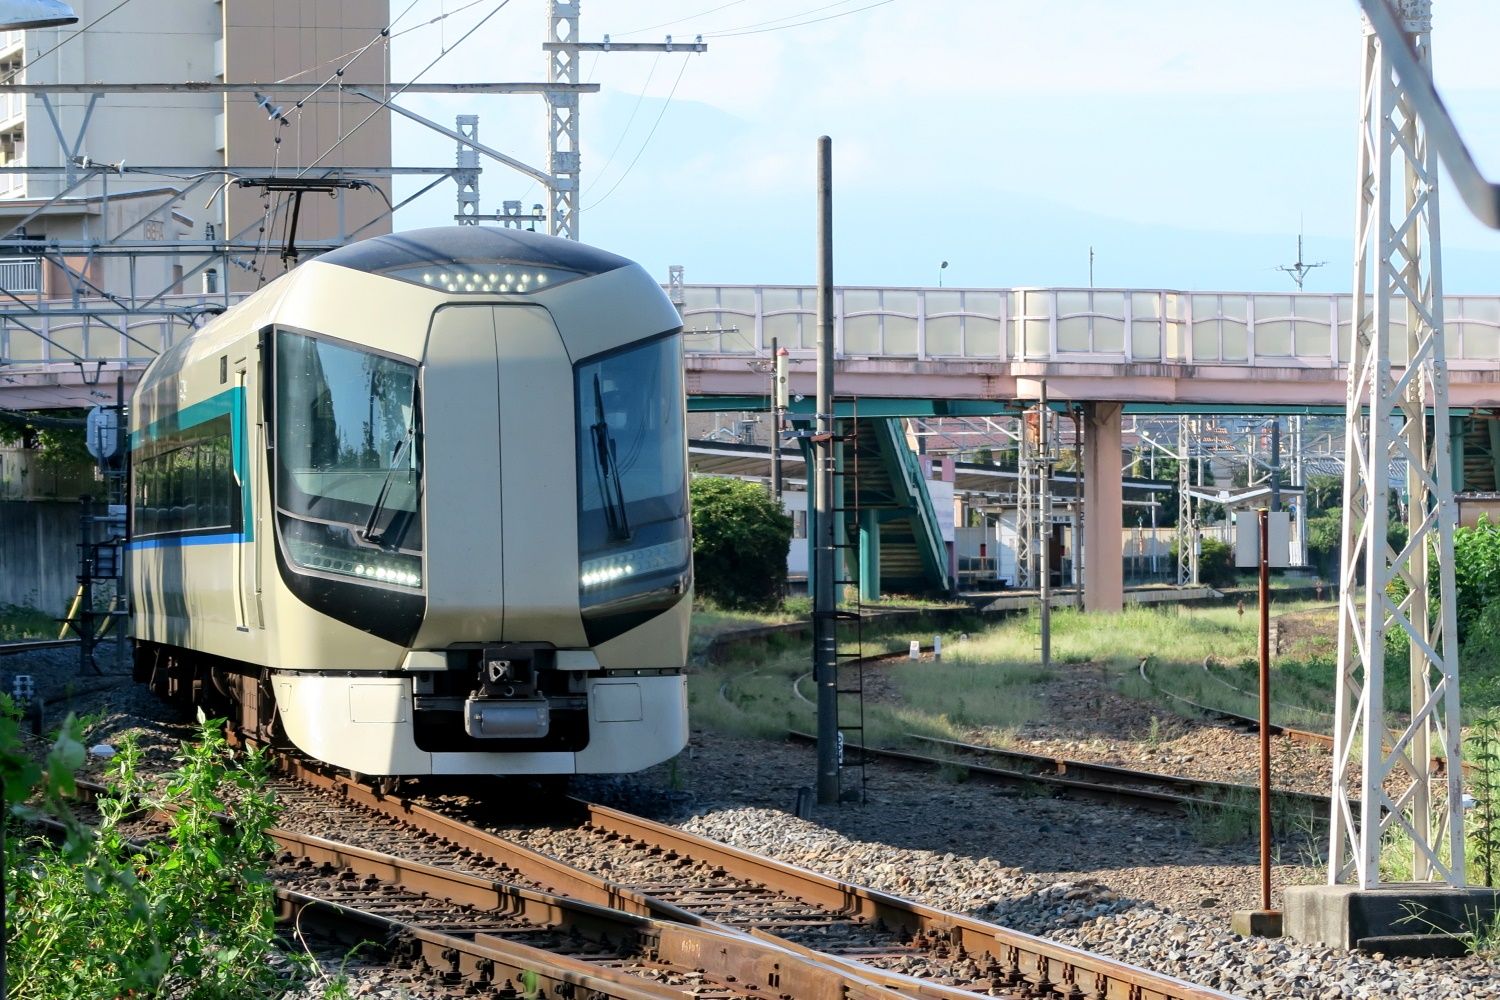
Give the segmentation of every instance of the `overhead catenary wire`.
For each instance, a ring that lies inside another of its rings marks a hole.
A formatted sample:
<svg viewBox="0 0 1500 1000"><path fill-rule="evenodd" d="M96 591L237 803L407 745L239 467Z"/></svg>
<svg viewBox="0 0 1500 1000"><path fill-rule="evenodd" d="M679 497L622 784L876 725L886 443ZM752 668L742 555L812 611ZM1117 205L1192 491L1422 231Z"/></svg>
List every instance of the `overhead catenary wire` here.
<svg viewBox="0 0 1500 1000"><path fill-rule="evenodd" d="M864 6L834 13L821 17L784 24L775 24L779 21L787 21L797 17L803 17L836 7L850 0L840 0L840 3L831 4L760 23L715 31L703 32L703 37L723 38L754 34L765 33L816 24L869 10L895 2L895 0L877 0Z"/></svg>
<svg viewBox="0 0 1500 1000"><path fill-rule="evenodd" d="M653 61L630 114L613 149L596 175L598 179L589 185L587 190L591 190L601 182L613 160L627 137L642 104L661 57L658 51Z"/></svg>
<svg viewBox="0 0 1500 1000"><path fill-rule="evenodd" d="M625 170L610 189L596 201L584 207L584 211L591 210L606 201L628 176L647 148L670 105L684 75L689 59L685 56L677 77L656 119L637 153Z"/></svg>
<svg viewBox="0 0 1500 1000"><path fill-rule="evenodd" d="M450 47L443 50L421 70L394 92L380 101L376 108L336 141L325 151L300 171L297 176L302 176L315 167L335 151L350 137L382 111L441 60L460 46L485 24L508 5L511 0L500 0L496 7L488 14L483 17Z"/></svg>
<svg viewBox="0 0 1500 1000"><path fill-rule="evenodd" d="M19 67L6 76L0 84L8 84L12 82L31 65L37 61L53 53L91 29L105 19L115 13L128 4L132 0L121 0L116 5L56 43L50 48L27 60Z"/></svg>
<svg viewBox="0 0 1500 1000"><path fill-rule="evenodd" d="M674 25L712 14L746 2L748 0L730 0L730 2L692 14L644 27L622 32L612 33L612 36L623 37Z"/></svg>

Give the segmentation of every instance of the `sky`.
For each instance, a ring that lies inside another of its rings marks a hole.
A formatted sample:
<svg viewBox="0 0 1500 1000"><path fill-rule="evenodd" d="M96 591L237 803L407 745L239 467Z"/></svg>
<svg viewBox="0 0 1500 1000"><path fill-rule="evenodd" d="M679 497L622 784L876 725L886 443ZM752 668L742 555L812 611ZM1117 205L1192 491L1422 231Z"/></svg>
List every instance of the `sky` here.
<svg viewBox="0 0 1500 1000"><path fill-rule="evenodd" d="M815 277L816 137L833 137L836 283L949 287L1080 286L1101 286L1278 291L1296 287L1276 266L1293 263L1302 231L1311 291L1345 291L1352 280L1361 23L1355 0L1026 0L582 0L580 36L585 40L706 40L706 54L584 54L583 76L602 90L581 97L582 240L634 259L665 282L669 265L681 264L688 283L812 283ZM546 0L391 0L397 33L391 43L393 81L545 80ZM1435 0L1433 42L1438 86L1486 175L1500 179L1500 5L1491 0ZM399 103L450 126L456 113L479 113L480 140L532 165L546 166L546 106L539 96L405 95ZM1440 190L1446 292L1500 293L1500 234L1475 223L1450 184ZM399 118L394 127L397 165L450 164L454 142ZM531 179L488 160L480 184L482 212L497 212L503 199L546 201ZM397 215L398 229L452 223L453 187L445 185Z"/></svg>

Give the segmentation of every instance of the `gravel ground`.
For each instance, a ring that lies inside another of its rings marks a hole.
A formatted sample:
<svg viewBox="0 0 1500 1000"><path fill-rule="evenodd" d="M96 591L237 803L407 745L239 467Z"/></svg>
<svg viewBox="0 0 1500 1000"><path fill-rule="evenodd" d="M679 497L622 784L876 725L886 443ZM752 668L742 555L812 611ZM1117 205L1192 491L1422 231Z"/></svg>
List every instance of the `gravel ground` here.
<svg viewBox="0 0 1500 1000"><path fill-rule="evenodd" d="M927 772L881 764L870 769L866 804L816 808L807 822L792 815L798 787L814 783L814 755L810 748L694 732L692 746L678 760L633 777L582 780L579 790L602 801L683 824L685 828L839 877L1048 937L1245 997L1500 1000L1500 969L1482 960L1390 960L1276 941L1238 939L1227 931L1230 912L1257 902L1256 852L1252 842L1211 847L1198 842L1179 818L1016 794L1011 790L936 780ZM1022 734L1027 749L1239 781L1252 773L1253 738L1165 714L1154 740L1149 735L1150 708L1089 687L1086 667L1054 690L1050 723ZM150 765L167 766L179 740L191 737L193 727L123 675L80 675L74 651L56 650L0 659L0 685L7 691L16 672L31 673L46 699L52 725L69 709L98 716L88 742L113 742L127 729L139 733ZM317 998L329 983L341 982L348 995L391 999L429 995L421 984L327 945L314 947L327 979L297 996ZM1278 776L1289 786L1320 792L1327 787L1326 767L1315 750L1287 743L1278 752ZM1321 838L1293 835L1280 842L1273 886L1322 881L1322 869L1299 865L1322 847Z"/></svg>

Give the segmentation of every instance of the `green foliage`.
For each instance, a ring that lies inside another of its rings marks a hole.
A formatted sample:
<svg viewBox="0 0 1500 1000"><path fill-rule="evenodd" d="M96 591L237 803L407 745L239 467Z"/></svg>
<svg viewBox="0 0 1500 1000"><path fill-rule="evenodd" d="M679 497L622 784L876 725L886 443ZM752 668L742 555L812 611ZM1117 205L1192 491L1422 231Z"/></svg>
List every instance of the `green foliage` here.
<svg viewBox="0 0 1500 1000"><path fill-rule="evenodd" d="M54 617L38 609L0 603L0 642L32 638L55 637L58 626Z"/></svg>
<svg viewBox="0 0 1500 1000"><path fill-rule="evenodd" d="M1493 888L1500 873L1500 713L1490 710L1477 718L1466 741L1465 756L1474 769L1469 785L1476 802L1469 819L1467 834L1473 872L1482 873L1484 886Z"/></svg>
<svg viewBox="0 0 1500 1000"><path fill-rule="evenodd" d="M780 604L786 581L786 561L792 534L792 519L781 512L760 485L731 479L700 477L691 482L694 570L697 593L727 608L774 608Z"/></svg>
<svg viewBox="0 0 1500 1000"><path fill-rule="evenodd" d="M1211 538L1203 538L1199 561L1200 579L1212 586L1226 586L1232 584L1236 578L1232 548L1227 543Z"/></svg>
<svg viewBox="0 0 1500 1000"><path fill-rule="evenodd" d="M280 996L286 989L287 961L279 954L274 936L275 894L263 871L275 845L268 834L278 808L267 789L267 762L253 751L235 768L218 723L202 722L199 742L181 747L179 766L158 785L139 773L140 751L133 741L125 740L112 764L109 793L98 800L98 827L87 827L73 815L67 797L74 789L73 773L85 758L78 728L71 718L43 767L29 773L22 764L18 783L7 782L7 804L13 807L28 791L25 778L33 777L45 810L61 818L67 833L62 842L32 836L7 855L6 889L9 914L12 996L23 998L165 996L204 999ZM131 846L121 828L143 804L175 811L170 838L147 851ZM0 761L24 757L12 733L0 728Z"/></svg>
<svg viewBox="0 0 1500 1000"><path fill-rule="evenodd" d="M1454 534L1454 570L1458 604L1457 615L1460 639L1464 637L1486 609L1500 602L1500 527L1491 523L1486 515L1473 528L1461 527Z"/></svg>
<svg viewBox="0 0 1500 1000"><path fill-rule="evenodd" d="M0 413L0 444L13 445L36 449L41 459L50 464L64 465L82 462L91 464L94 460L87 451L85 429L82 422L86 414L83 410L58 410L39 415L27 412Z"/></svg>
<svg viewBox="0 0 1500 1000"><path fill-rule="evenodd" d="M1461 703L1465 709L1483 710L1500 709L1500 604L1491 604L1483 610L1470 627L1460 649L1460 673Z"/></svg>
<svg viewBox="0 0 1500 1000"><path fill-rule="evenodd" d="M1307 526L1307 549L1310 562L1326 576L1337 576L1342 528L1342 510L1335 509L1309 518Z"/></svg>
<svg viewBox="0 0 1500 1000"><path fill-rule="evenodd" d="M1342 509L1343 485L1343 476L1326 474L1315 474L1307 477L1305 491L1308 510L1312 514L1321 514L1327 512L1340 513Z"/></svg>
<svg viewBox="0 0 1500 1000"><path fill-rule="evenodd" d="M1228 544L1212 538L1202 537L1199 558L1199 577L1202 582L1210 586L1221 587L1233 585L1237 579L1232 549ZM1178 552L1178 543L1174 540L1169 547L1169 558L1175 563Z"/></svg>

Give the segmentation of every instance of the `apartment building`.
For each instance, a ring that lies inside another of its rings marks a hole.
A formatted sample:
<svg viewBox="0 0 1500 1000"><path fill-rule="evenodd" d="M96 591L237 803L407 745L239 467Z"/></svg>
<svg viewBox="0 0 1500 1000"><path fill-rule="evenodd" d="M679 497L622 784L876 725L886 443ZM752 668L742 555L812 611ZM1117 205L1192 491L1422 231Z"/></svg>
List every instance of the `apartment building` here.
<svg viewBox="0 0 1500 1000"><path fill-rule="evenodd" d="M0 226L8 231L31 215L24 232L36 240L106 241L123 233L130 241L164 244L129 254L81 250L60 267L23 251L0 261L0 289L40 299L149 296L164 288L197 292L209 283L198 270L205 263L215 271L211 283L247 292L283 270L280 253L291 196L199 175L202 168L231 165L247 178L292 177L307 165L385 166L391 159L389 114L362 99L329 91L307 96L346 63L345 81L385 86L389 78L388 49L379 34L390 18L387 0L129 0L73 0L79 23L69 27L0 33L0 78L29 83L180 83L192 81L297 82L295 91L268 92L264 104L252 93L189 92L21 95L0 96ZM327 240L389 232L387 181L381 189L305 194L298 217L297 241ZM209 262L200 254L172 251L172 241L223 238L265 243L266 253L237 253L227 262ZM78 183L83 158L94 163L186 168L172 176L106 172ZM5 173L8 163L53 169L47 174ZM265 227L268 203L284 210Z"/></svg>

